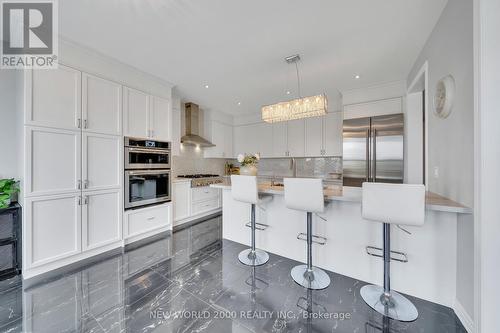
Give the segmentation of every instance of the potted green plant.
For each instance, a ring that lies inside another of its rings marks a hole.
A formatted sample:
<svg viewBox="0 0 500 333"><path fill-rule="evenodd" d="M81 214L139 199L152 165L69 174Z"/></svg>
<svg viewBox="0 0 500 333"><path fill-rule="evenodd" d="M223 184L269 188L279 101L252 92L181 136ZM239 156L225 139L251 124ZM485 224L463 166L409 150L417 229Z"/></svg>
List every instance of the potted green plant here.
<svg viewBox="0 0 500 333"><path fill-rule="evenodd" d="M13 195L19 192L19 187L17 183L14 179L0 179L0 209L6 208L10 206Z"/></svg>
<svg viewBox="0 0 500 333"><path fill-rule="evenodd" d="M247 155L239 154L237 158L237 159L241 166L240 169L240 175L244 175L255 176L257 175L257 164L260 159L260 155L259 154Z"/></svg>

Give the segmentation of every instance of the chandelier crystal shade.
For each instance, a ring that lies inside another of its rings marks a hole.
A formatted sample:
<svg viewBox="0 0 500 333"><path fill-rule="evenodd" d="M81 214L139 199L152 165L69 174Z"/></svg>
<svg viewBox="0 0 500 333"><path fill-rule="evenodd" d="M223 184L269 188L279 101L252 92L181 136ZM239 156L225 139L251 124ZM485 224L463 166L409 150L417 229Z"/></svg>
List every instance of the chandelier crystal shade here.
<svg viewBox="0 0 500 333"><path fill-rule="evenodd" d="M301 98L265 106L262 107L262 120L269 123L293 120L298 119L325 115L327 112L327 99L325 94Z"/></svg>

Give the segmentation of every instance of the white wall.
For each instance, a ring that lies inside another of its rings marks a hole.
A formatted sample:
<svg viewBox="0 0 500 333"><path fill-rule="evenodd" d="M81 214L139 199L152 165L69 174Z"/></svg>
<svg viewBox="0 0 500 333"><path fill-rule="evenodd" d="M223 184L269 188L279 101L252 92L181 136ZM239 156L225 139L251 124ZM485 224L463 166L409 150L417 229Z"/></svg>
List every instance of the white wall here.
<svg viewBox="0 0 500 333"><path fill-rule="evenodd" d="M498 316L500 312L500 267L499 263L500 243L500 208L498 195L500 186L500 132L498 126L500 122L500 30L500 0L475 0L474 16L475 22L475 41L476 105L476 177L475 190L476 258L477 283L476 288L477 303L476 312L479 328L478 333L498 332Z"/></svg>
<svg viewBox="0 0 500 333"><path fill-rule="evenodd" d="M21 128L18 124L22 115L21 111L20 98L22 91L19 89L22 76L22 71L18 70L0 70L0 159L0 178L20 178L20 161L18 151L19 147L18 142L20 136Z"/></svg>
<svg viewBox="0 0 500 333"><path fill-rule="evenodd" d="M361 88L357 89L346 90L342 91L342 101L343 105L348 105L361 103L373 101L389 99L404 96L406 95L406 81L402 80L403 81L397 81L385 83L376 84Z"/></svg>
<svg viewBox="0 0 500 333"><path fill-rule="evenodd" d="M437 24L416 61L408 77L408 85L412 82L426 60L429 65L429 120L428 140L429 148L428 157L429 177L428 182L429 190L445 196L471 207L475 204L473 199L474 187L474 130L473 77L473 11L472 2L468 0L454 0L448 2ZM473 251L473 224L471 218L461 218L458 226L457 299L471 318L474 311L473 304L473 271L474 263L470 255ZM449 117L445 119L438 118L433 114L432 102L437 81L448 74L454 75L456 83L456 96L454 108ZM439 178L434 177L434 168L439 168Z"/></svg>

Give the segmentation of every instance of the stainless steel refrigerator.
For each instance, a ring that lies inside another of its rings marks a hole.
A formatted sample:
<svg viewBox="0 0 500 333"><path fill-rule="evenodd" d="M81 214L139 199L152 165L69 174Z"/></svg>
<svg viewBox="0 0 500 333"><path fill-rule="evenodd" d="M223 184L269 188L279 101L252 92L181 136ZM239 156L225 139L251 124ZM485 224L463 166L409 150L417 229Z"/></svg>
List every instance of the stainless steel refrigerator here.
<svg viewBox="0 0 500 333"><path fill-rule="evenodd" d="M404 117L402 113L392 115L353 119L344 120L343 125L343 182L344 186L355 186L360 187L363 182L403 183L404 173Z"/></svg>

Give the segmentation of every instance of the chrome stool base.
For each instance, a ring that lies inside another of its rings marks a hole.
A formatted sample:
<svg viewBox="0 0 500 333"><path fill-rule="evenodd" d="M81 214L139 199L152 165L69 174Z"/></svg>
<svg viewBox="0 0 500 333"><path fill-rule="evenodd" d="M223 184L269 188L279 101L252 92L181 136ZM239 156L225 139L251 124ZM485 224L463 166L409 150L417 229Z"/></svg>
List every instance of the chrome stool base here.
<svg viewBox="0 0 500 333"><path fill-rule="evenodd" d="M252 249L246 249L239 253L238 258L241 263L248 266L259 266L265 264L269 260L269 256L267 252L264 251L259 249L255 249L253 252Z"/></svg>
<svg viewBox="0 0 500 333"><path fill-rule="evenodd" d="M384 300L384 287L373 285L366 285L361 288L360 292L361 296L366 303L366 304L379 313L385 316L399 321L408 322L416 320L418 316L418 311L414 305L407 298L396 292L391 290L390 293L389 305ZM388 305L384 305L385 302Z"/></svg>
<svg viewBox="0 0 500 333"><path fill-rule="evenodd" d="M308 271L308 265L299 265L294 267L291 271L291 275L294 281L298 284L306 288L311 289L317 290L324 289L330 285L330 278L326 272L316 267L312 267L311 271Z"/></svg>

